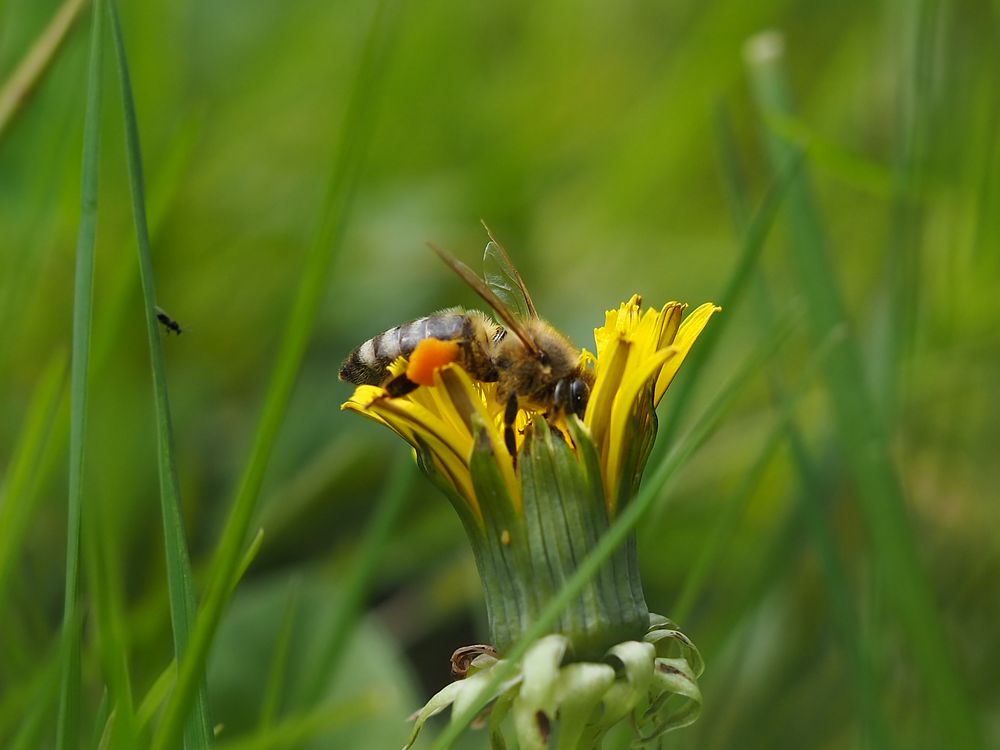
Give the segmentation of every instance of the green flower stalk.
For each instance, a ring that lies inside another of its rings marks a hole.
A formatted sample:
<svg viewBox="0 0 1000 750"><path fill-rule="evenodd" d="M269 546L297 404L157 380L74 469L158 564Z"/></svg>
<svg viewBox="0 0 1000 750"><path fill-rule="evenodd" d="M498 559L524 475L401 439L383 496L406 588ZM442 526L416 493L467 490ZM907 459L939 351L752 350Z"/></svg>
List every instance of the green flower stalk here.
<svg viewBox="0 0 1000 750"><path fill-rule="evenodd" d="M595 376L582 420L573 414L553 420L530 408L520 409L515 420L513 456L506 443L504 405L496 398L496 384L476 381L455 362L434 369L431 384L393 398L381 387L361 385L343 407L383 423L412 445L421 468L443 490L459 514L471 544L483 587L492 644L462 666L462 678L443 689L417 715L410 746L426 719L450 706L459 713L464 699L473 697L507 650L523 634L636 492L656 434L656 407L700 332L718 308L707 302L682 320L685 305L673 303L643 312L638 295L606 314L604 326L595 330L596 355L582 351L583 365ZM703 663L693 645L669 620L649 612L642 589L635 540L633 536L606 563L560 617L551 634L537 641L523 658L518 676L500 687L489 708L489 728L495 742L501 743L506 716L521 748L596 748L607 729L624 719L631 719L637 741L647 741L696 719L701 700L697 682ZM405 371L407 363L401 359L393 367L394 374Z"/></svg>

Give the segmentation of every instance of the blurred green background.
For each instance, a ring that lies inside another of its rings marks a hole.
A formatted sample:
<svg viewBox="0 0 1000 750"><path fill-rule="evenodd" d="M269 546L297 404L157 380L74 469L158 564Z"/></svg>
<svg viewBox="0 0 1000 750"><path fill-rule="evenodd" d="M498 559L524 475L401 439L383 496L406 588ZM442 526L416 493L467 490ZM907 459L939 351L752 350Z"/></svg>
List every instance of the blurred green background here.
<svg viewBox="0 0 1000 750"><path fill-rule="evenodd" d="M251 747L398 747L410 713L447 682L450 652L486 634L478 578L459 523L447 503L415 470L406 475L406 504L364 594L365 613L322 703L299 701L293 688L335 619L345 581L360 563L362 539L392 471L408 471L408 449L386 430L338 410L351 391L335 375L346 352L380 330L446 306L477 302L424 247L434 240L478 268L486 219L516 260L543 315L585 346L606 310L640 291L647 303L720 301L732 277L744 291L715 321L720 336L703 368L681 374L661 408L661 440L679 440L726 381L784 320L795 324L765 370L746 383L716 433L677 477L638 535L649 608L676 618L707 658L703 716L663 744L672 748L1000 747L1000 509L998 505L1000 250L1000 3L988 0L621 2L406 2L391 11L396 29L372 96L379 104L316 326L267 473L252 529L263 528L263 544L229 606L209 658L209 703L222 740ZM187 535L198 592L236 491L308 247L317 233L343 119L373 9L368 2L149 1L121 4L142 142L158 301L186 330L163 339ZM50 746L54 743L55 674L65 572L67 427L63 370L70 346L89 17L86 7L34 90L0 130L0 586L0 745ZM114 63L107 47L83 534L83 738L96 748L107 709L102 699L115 659L125 658L137 706L173 657L156 463L156 428ZM900 482L903 514L885 516L849 457L862 454L837 389L867 394L877 438ZM805 153L756 261L738 272L748 219L779 174L764 133ZM826 343L809 320L818 285L843 299L848 345L861 354L862 376L849 383L815 359ZM57 9L56 0L0 0L0 81L6 81ZM749 39L768 29L781 31L793 112L766 113L767 83L754 88L744 49ZM122 630L110 651L93 625L97 590L119 603ZM921 609L899 610L910 589L929 592L931 642L913 634ZM18 454L35 417L39 452L11 496ZM776 393L795 391L793 432L780 422ZM818 251L829 257L830 274L795 261ZM311 717L301 735L274 733L301 716ZM465 747L485 747L486 736L472 731ZM929 681L927 664L947 674Z"/></svg>

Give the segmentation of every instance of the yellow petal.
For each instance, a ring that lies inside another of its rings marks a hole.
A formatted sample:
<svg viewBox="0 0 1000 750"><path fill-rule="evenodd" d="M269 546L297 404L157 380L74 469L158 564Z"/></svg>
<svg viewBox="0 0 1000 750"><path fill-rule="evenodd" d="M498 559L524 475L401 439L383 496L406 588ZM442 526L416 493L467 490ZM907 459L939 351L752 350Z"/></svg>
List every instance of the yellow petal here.
<svg viewBox="0 0 1000 750"><path fill-rule="evenodd" d="M585 413L584 422L591 432L595 447L604 466L608 448L608 438L610 431L610 420L615 398L629 360L630 342L617 337L608 340L603 357L599 355L598 366L594 387L591 393Z"/></svg>
<svg viewBox="0 0 1000 750"><path fill-rule="evenodd" d="M617 502L620 483L621 463L626 450L626 443L637 440L638 436L628 434L629 420L636 408L638 399L642 397L647 385L665 363L678 354L674 347L668 347L657 352L643 362L631 367L619 387L613 407L609 432L608 449L605 460L605 498L609 511L609 515L613 516Z"/></svg>
<svg viewBox="0 0 1000 750"><path fill-rule="evenodd" d="M662 309L660 314L661 320L661 326L658 339L658 348L662 348L673 344L676 335L680 325L683 312L688 305L675 302L668 302Z"/></svg>
<svg viewBox="0 0 1000 750"><path fill-rule="evenodd" d="M673 340L672 344L677 350L678 354L666 362L657 379L654 391L654 406L657 405L676 374L694 343L713 314L722 309L712 303L704 303L684 319Z"/></svg>
<svg viewBox="0 0 1000 750"><path fill-rule="evenodd" d="M418 450L422 442L429 448L436 463L461 496L468 500L475 515L481 519L482 515L475 498L467 463L473 446L471 434L465 434L455 429L449 420L406 398L391 398L386 397L377 400L368 406L367 412L379 417Z"/></svg>
<svg viewBox="0 0 1000 750"><path fill-rule="evenodd" d="M470 441L470 453L466 457L467 464L471 456L471 445L473 438L473 413L485 425L496 425L495 419L487 407L487 402L482 392L467 373L460 367L453 365L441 369L435 374L436 390L448 393L450 402L457 407L456 411L463 414ZM521 501L520 486L514 471L513 461L503 441L502 425L498 428L485 430L497 463L516 511L521 512Z"/></svg>

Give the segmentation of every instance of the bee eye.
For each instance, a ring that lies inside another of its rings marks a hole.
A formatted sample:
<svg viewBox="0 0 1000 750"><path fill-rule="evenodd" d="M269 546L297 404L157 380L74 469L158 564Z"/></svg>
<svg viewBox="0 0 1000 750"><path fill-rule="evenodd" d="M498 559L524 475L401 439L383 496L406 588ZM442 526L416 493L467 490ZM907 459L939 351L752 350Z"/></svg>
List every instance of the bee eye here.
<svg viewBox="0 0 1000 750"><path fill-rule="evenodd" d="M561 408L565 408L564 401L566 394L567 385L565 380L559 380L555 386L553 396L554 403Z"/></svg>
<svg viewBox="0 0 1000 750"><path fill-rule="evenodd" d="M589 388L584 380L580 378L575 378L570 384L570 400L572 412L582 417L585 410L587 401L589 396Z"/></svg>

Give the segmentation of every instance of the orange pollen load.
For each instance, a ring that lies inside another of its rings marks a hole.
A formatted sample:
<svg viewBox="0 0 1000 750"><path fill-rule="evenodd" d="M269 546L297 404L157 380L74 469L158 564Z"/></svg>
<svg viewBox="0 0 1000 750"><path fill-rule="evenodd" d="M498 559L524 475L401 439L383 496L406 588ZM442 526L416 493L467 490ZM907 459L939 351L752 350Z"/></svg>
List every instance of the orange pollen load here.
<svg viewBox="0 0 1000 750"><path fill-rule="evenodd" d="M434 385L433 374L436 369L457 360L460 352L459 344L455 341L448 341L431 338L427 338L420 341L410 356L406 373L407 379L421 386L430 386Z"/></svg>

